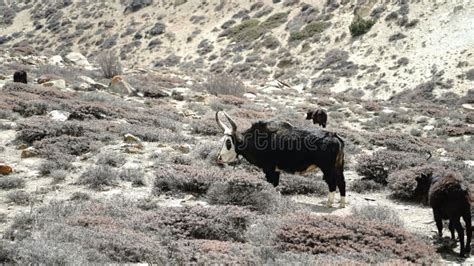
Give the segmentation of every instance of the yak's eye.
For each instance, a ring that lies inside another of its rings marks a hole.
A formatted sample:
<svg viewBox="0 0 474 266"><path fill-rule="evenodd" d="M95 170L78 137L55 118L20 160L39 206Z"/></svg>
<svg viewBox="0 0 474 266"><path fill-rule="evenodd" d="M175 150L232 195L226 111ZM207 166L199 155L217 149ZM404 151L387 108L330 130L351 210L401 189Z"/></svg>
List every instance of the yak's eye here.
<svg viewBox="0 0 474 266"><path fill-rule="evenodd" d="M231 149L232 145L232 143L230 139L227 139L225 142L226 147L229 151Z"/></svg>

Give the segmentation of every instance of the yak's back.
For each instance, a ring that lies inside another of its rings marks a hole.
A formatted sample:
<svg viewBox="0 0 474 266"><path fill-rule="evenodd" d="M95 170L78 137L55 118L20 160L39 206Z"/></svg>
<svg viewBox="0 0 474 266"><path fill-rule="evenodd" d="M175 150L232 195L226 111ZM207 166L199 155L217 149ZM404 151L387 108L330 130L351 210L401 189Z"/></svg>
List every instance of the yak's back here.
<svg viewBox="0 0 474 266"><path fill-rule="evenodd" d="M468 184L465 182L461 176L456 174L451 173L436 179L431 186L429 192L429 202L432 207L439 205L447 204L451 202L466 202L470 203L470 192Z"/></svg>

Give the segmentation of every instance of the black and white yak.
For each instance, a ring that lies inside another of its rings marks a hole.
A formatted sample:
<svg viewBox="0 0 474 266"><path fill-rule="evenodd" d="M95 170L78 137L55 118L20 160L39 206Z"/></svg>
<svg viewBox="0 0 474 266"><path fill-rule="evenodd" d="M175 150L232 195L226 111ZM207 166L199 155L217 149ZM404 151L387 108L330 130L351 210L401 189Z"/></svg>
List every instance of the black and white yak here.
<svg viewBox="0 0 474 266"><path fill-rule="evenodd" d="M219 112L216 112L216 122L224 132L221 148L217 158L219 164L234 162L240 156L244 157L250 163L262 169L266 176L267 181L276 187L279 183L280 172L283 171L288 173L305 174L317 168L321 169L330 191L328 197L327 206L332 208L336 187L338 187L341 197L340 206L345 208L345 181L343 172L344 164L344 142L337 134L317 129L303 129L295 127L287 122L269 121L260 121L253 124L250 128L243 132L238 132L236 122L224 112L224 113L232 128L227 127L219 118Z"/></svg>

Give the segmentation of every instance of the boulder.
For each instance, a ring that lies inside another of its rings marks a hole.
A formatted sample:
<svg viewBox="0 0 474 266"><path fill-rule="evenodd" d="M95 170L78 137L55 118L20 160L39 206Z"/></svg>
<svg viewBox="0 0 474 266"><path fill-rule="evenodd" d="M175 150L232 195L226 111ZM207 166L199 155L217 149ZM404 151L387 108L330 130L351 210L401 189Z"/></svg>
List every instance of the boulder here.
<svg viewBox="0 0 474 266"><path fill-rule="evenodd" d="M44 74L42 75L37 79L37 83L40 84L42 84L50 81L57 80L61 79L62 78L56 75L50 74Z"/></svg>
<svg viewBox="0 0 474 266"><path fill-rule="evenodd" d="M122 76L117 76L113 77L108 87L108 91L114 93L124 96L135 96L137 93L135 89L126 81L124 80Z"/></svg>
<svg viewBox="0 0 474 266"><path fill-rule="evenodd" d="M64 65L64 59L59 55L55 55L48 59L48 64L53 65L59 66L63 67Z"/></svg>
<svg viewBox="0 0 474 266"><path fill-rule="evenodd" d="M3 175L7 175L12 173L13 171L12 167L8 165L4 164L0 164L0 174Z"/></svg>
<svg viewBox="0 0 474 266"><path fill-rule="evenodd" d="M46 87L56 87L62 90L66 89L66 84L65 80L61 79L57 79L59 80L54 80L43 83L42 85Z"/></svg>
<svg viewBox="0 0 474 266"><path fill-rule="evenodd" d="M137 137L131 134L125 134L124 137L124 142L129 143L141 143L141 142L140 138Z"/></svg>
<svg viewBox="0 0 474 266"><path fill-rule="evenodd" d="M83 67L83 68L87 69L91 69L93 68L85 56L80 53L76 52L72 52L68 54L67 53L66 58L67 60L77 66Z"/></svg>
<svg viewBox="0 0 474 266"><path fill-rule="evenodd" d="M70 113L65 111L54 110L50 112L49 111L48 116L49 116L51 120L63 122L67 120L68 120Z"/></svg>

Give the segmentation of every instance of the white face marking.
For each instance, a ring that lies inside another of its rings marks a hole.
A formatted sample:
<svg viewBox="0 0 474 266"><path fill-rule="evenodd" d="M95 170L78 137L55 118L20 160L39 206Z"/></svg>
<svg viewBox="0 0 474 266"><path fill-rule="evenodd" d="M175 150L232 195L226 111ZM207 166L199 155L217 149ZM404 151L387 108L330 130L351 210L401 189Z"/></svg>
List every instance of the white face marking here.
<svg viewBox="0 0 474 266"><path fill-rule="evenodd" d="M221 139L222 143L222 146L220 151L218 155L218 161L224 163L229 163L235 161L237 158L237 154L235 150L235 146L230 135L226 135Z"/></svg>

